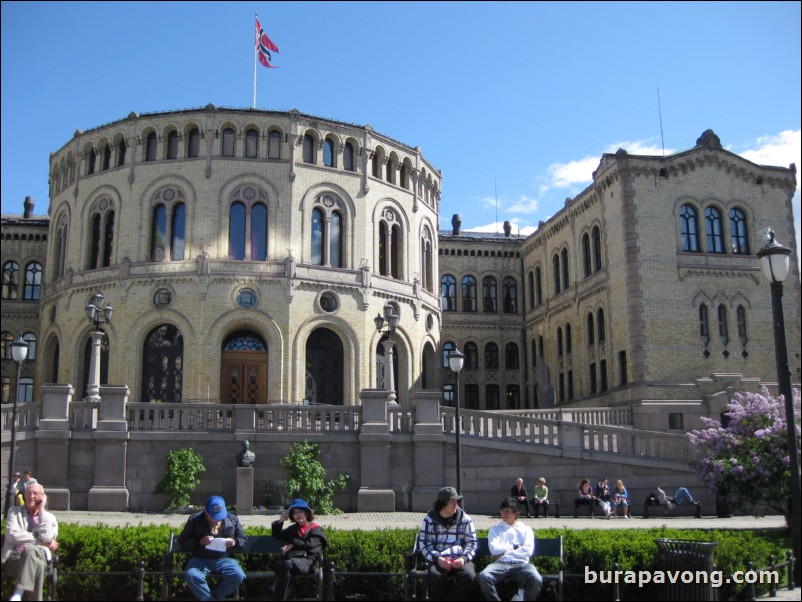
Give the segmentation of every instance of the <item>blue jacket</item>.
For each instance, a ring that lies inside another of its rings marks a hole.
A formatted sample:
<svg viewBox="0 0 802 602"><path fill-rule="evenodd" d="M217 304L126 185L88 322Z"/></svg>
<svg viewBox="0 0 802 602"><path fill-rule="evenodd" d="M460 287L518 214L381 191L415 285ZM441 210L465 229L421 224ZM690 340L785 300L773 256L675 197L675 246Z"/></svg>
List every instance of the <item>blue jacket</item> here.
<svg viewBox="0 0 802 602"><path fill-rule="evenodd" d="M190 517L178 538L184 551L191 553L193 557L217 559L227 556L229 551L243 548L247 538L236 515L229 513L222 523L217 534L212 534L211 525L207 519L204 510ZM200 540L209 535L221 538L233 538L236 542L235 546L222 552L209 550L204 546L200 544Z"/></svg>

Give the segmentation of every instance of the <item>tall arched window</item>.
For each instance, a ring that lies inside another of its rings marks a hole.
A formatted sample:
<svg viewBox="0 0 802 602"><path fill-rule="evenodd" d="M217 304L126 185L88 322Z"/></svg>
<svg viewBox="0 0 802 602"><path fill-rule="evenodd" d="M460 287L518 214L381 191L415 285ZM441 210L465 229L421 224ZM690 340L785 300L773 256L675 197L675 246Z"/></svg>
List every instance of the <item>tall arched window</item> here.
<svg viewBox="0 0 802 602"><path fill-rule="evenodd" d="M568 249L563 249L561 254L562 260L562 289L566 291L569 287L569 274L568 253Z"/></svg>
<svg viewBox="0 0 802 602"><path fill-rule="evenodd" d="M697 220L697 213L695 208L688 204L686 204L681 207L679 215L680 219L680 227L682 242L682 251L689 252L699 252L699 246Z"/></svg>
<svg viewBox="0 0 802 602"><path fill-rule="evenodd" d="M601 344L605 342L606 336L605 318L604 314L604 310L600 308L597 312L598 343Z"/></svg>
<svg viewBox="0 0 802 602"><path fill-rule="evenodd" d="M465 369L469 369L474 370L478 369L478 348L476 344L472 342L467 342L469 343L465 343L464 349L465 359Z"/></svg>
<svg viewBox="0 0 802 602"><path fill-rule="evenodd" d="M424 290L431 292L433 291L433 284L434 262L432 233L428 227L424 226L421 232L421 282Z"/></svg>
<svg viewBox="0 0 802 602"><path fill-rule="evenodd" d="M745 309L743 305L739 305L736 311L737 323L738 335L741 345L745 345L748 340L747 331L746 314Z"/></svg>
<svg viewBox="0 0 802 602"><path fill-rule="evenodd" d="M223 130L222 137L221 155L227 157L233 157L235 154L235 129L228 127Z"/></svg>
<svg viewBox="0 0 802 602"><path fill-rule="evenodd" d="M315 162L314 159L314 138L309 134L305 134L303 137L302 146L302 150L303 162L311 164Z"/></svg>
<svg viewBox="0 0 802 602"><path fill-rule="evenodd" d="M555 254L552 259L554 291L555 295L561 291L561 285L560 262L559 255Z"/></svg>
<svg viewBox="0 0 802 602"><path fill-rule="evenodd" d="M556 332L557 352L557 358L563 358L564 353L563 338L563 334L562 327L558 327Z"/></svg>
<svg viewBox="0 0 802 602"><path fill-rule="evenodd" d="M378 151L374 151L372 155L372 176L381 179L382 175L382 168L383 158Z"/></svg>
<svg viewBox="0 0 802 602"><path fill-rule="evenodd" d="M494 343L490 342L485 345L485 368L488 369L495 370L499 368L499 353L498 346Z"/></svg>
<svg viewBox="0 0 802 602"><path fill-rule="evenodd" d="M504 313L510 313L514 314L518 313L517 282L513 277L505 277L502 283L503 293L503 309Z"/></svg>
<svg viewBox="0 0 802 602"><path fill-rule="evenodd" d="M280 132L274 130L269 133L268 140L268 159L281 159L281 136Z"/></svg>
<svg viewBox="0 0 802 602"><path fill-rule="evenodd" d="M382 213L379 223L379 274L397 279L401 279L401 267L400 263L403 251L402 246L403 242L402 231L399 217L393 209L387 208Z"/></svg>
<svg viewBox="0 0 802 602"><path fill-rule="evenodd" d="M22 339L28 344L28 352L26 357L26 361L31 361L36 360L37 350L37 342L36 335L32 332L27 332L22 335Z"/></svg>
<svg viewBox="0 0 802 602"><path fill-rule="evenodd" d="M343 168L348 171L355 171L354 156L355 156L354 147L351 142L346 142L343 149Z"/></svg>
<svg viewBox="0 0 802 602"><path fill-rule="evenodd" d="M514 343L507 343L505 347L505 368L509 370L515 370L520 369L520 358L518 345Z"/></svg>
<svg viewBox="0 0 802 602"><path fill-rule="evenodd" d="M178 261L185 259L185 247L186 211L185 196L181 188L167 187L159 190L150 201L153 205L151 224L150 261L163 261L167 260Z"/></svg>
<svg viewBox="0 0 802 602"><path fill-rule="evenodd" d="M245 185L238 188L232 193L231 198L229 228L229 258L237 260L249 259L259 261L267 260L268 211L267 204L267 195L260 189L249 185Z"/></svg>
<svg viewBox="0 0 802 602"><path fill-rule="evenodd" d="M723 345L727 345L729 341L728 322L728 314L726 306L724 304L720 304L718 308L718 318L719 336L720 340Z"/></svg>
<svg viewBox="0 0 802 602"><path fill-rule="evenodd" d="M702 342L706 345L708 345L710 341L710 333L708 307L704 304L699 305L699 331Z"/></svg>
<svg viewBox="0 0 802 602"><path fill-rule="evenodd" d="M440 289L441 301L441 307L442 311L456 311L456 279L451 274L446 274L441 277Z"/></svg>
<svg viewBox="0 0 802 602"><path fill-rule="evenodd" d="M324 166L334 167L334 144L332 140L328 138L324 140L323 147L323 154Z"/></svg>
<svg viewBox="0 0 802 602"><path fill-rule="evenodd" d="M255 128L250 128L246 131L245 138L245 158L258 158L259 133Z"/></svg>
<svg viewBox="0 0 802 602"><path fill-rule="evenodd" d="M7 300L16 300L18 297L20 267L18 263L14 261L7 261L3 266L2 295L2 299Z"/></svg>
<svg viewBox="0 0 802 602"><path fill-rule="evenodd" d="M157 158L158 138L156 132L150 132L147 136L145 146L145 161L155 161Z"/></svg>
<svg viewBox="0 0 802 602"><path fill-rule="evenodd" d="M42 280L43 269L41 263L33 261L27 264L25 272L25 284L23 296L23 300L39 300L41 296ZM32 359L29 352L28 360Z"/></svg>
<svg viewBox="0 0 802 602"><path fill-rule="evenodd" d="M183 361L183 338L181 333L174 325L166 324L154 328L147 336L143 348L142 369L142 401L153 402L169 402L173 403L182 401Z"/></svg>
<svg viewBox="0 0 802 602"><path fill-rule="evenodd" d="M535 306L536 295L535 297L534 273L531 270L528 275L529 299L529 310L533 309Z"/></svg>
<svg viewBox="0 0 802 602"><path fill-rule="evenodd" d="M66 213L63 213L58 219L56 230L56 241L53 248L54 258L53 264L55 265L56 278L60 278L64 276L68 239L68 231L69 221Z"/></svg>
<svg viewBox="0 0 802 602"><path fill-rule="evenodd" d="M167 150L166 157L169 161L169 159L177 159L178 155L179 141L179 134L175 129L169 132L167 139Z"/></svg>
<svg viewBox="0 0 802 602"><path fill-rule="evenodd" d="M410 166L405 162L401 164L400 173L400 186L405 189L409 189L409 178Z"/></svg>
<svg viewBox="0 0 802 602"><path fill-rule="evenodd" d="M715 207L710 206L705 209L706 242L707 246L706 251L709 253L723 253L724 249L722 229L722 218L720 210Z"/></svg>
<svg viewBox="0 0 802 602"><path fill-rule="evenodd" d="M749 249L746 217L744 212L738 208L732 208L729 213L730 221L731 249L732 253L737 254L749 254Z"/></svg>
<svg viewBox="0 0 802 602"><path fill-rule="evenodd" d="M598 271L601 270L602 266L601 239L600 230L599 226L595 226L592 231L593 246L594 264L594 271Z"/></svg>
<svg viewBox="0 0 802 602"><path fill-rule="evenodd" d="M539 266L535 270L535 283L536 303L537 307L543 303L542 274Z"/></svg>
<svg viewBox="0 0 802 602"><path fill-rule="evenodd" d="M589 312L587 316L587 330L588 346L591 347L595 345L595 334L594 319L593 312Z"/></svg>
<svg viewBox="0 0 802 602"><path fill-rule="evenodd" d="M111 146L107 143L105 143L102 148L101 161L101 170L105 171L109 169L111 165L111 154L112 156Z"/></svg>
<svg viewBox="0 0 802 602"><path fill-rule="evenodd" d="M470 275L465 275L462 280L462 311L467 312L477 312L477 286L476 279Z"/></svg>
<svg viewBox="0 0 802 602"><path fill-rule="evenodd" d="M344 227L345 204L337 197L330 194L323 194L315 200L315 207L312 212L311 233L311 260L313 264L337 267L343 267Z"/></svg>
<svg viewBox="0 0 802 602"><path fill-rule="evenodd" d="M187 158L195 158L199 157L200 151L200 141L201 137L199 128L195 127L190 130L188 135L187 148Z"/></svg>
<svg viewBox="0 0 802 602"><path fill-rule="evenodd" d="M121 137L117 143L116 154L116 166L121 167L125 165L127 146L125 139Z"/></svg>
<svg viewBox="0 0 802 602"><path fill-rule="evenodd" d="M88 269L107 267L111 264L112 251L113 249L115 212L112 200L106 197L97 202L91 217L91 237L89 241Z"/></svg>
<svg viewBox="0 0 802 602"><path fill-rule="evenodd" d="M567 356L572 354L572 331L570 323L567 323L565 327L566 352Z"/></svg>
<svg viewBox="0 0 802 602"><path fill-rule="evenodd" d="M487 276L483 278L482 286L483 312L488 313L495 313L498 311L497 302L497 288L496 279L490 276Z"/></svg>
<svg viewBox="0 0 802 602"><path fill-rule="evenodd" d="M456 348L455 344L450 341L443 343L443 354L442 367L446 369L450 369L449 358L450 353Z"/></svg>
<svg viewBox="0 0 802 602"><path fill-rule="evenodd" d="M592 271L592 260L591 253L590 238L587 233L582 236L582 245L583 261L584 277L587 278L591 275Z"/></svg>

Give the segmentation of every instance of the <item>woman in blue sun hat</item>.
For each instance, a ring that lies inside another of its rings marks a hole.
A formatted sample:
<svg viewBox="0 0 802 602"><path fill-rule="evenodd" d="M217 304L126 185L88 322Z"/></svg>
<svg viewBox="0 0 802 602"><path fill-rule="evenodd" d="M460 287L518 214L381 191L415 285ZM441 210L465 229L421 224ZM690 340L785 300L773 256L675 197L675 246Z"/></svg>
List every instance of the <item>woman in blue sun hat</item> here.
<svg viewBox="0 0 802 602"><path fill-rule="evenodd" d="M301 574L310 574L317 570L323 563L323 551L327 544L327 540L320 526L314 522L314 515L312 510L304 499L295 499L286 510L282 512L279 518L271 524L272 535L286 543L281 549L283 558L277 570L276 579L269 589L268 594L268 600L283 601L287 599L289 587L292 575ZM289 520L293 523L283 529L284 521Z"/></svg>

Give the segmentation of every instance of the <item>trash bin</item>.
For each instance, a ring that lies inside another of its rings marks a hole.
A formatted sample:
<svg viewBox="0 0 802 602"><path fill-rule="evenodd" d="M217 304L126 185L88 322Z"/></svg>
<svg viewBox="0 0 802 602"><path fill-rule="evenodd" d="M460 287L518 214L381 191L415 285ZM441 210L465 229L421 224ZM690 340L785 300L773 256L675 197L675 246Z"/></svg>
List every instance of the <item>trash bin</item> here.
<svg viewBox="0 0 802 602"><path fill-rule="evenodd" d="M713 587L713 580L711 574L715 569L714 560L714 550L718 543L712 542L665 539L654 539L658 549L658 568L665 574L665 582L662 599L666 600L689 601L717 601L717 589Z"/></svg>

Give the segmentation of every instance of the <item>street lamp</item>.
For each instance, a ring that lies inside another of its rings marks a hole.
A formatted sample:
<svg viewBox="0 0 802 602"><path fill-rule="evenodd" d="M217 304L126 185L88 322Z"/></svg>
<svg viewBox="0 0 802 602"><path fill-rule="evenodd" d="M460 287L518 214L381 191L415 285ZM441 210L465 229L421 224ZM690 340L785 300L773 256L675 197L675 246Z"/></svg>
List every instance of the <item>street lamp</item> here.
<svg viewBox="0 0 802 602"><path fill-rule="evenodd" d="M384 388L394 394L395 390L393 368L393 353L394 343L391 339L391 335L396 331L400 317L396 311L395 306L389 302L383 306L383 315L378 313L374 320L377 331L380 332L385 328L387 328L380 340L384 348L384 378L383 380ZM385 327L385 321L388 325Z"/></svg>
<svg viewBox="0 0 802 602"><path fill-rule="evenodd" d="M5 500L6 518L13 502L14 494L15 490L13 477L15 470L16 440L19 409L21 367L28 355L29 345L20 335L11 345L11 350L12 358L16 365L16 392L14 400L13 409L11 431L11 442L8 471L9 481L6 493Z"/></svg>
<svg viewBox="0 0 802 602"><path fill-rule="evenodd" d="M460 434L461 430L460 415L460 389L459 376L464 364L464 356L455 345L453 349L449 352L448 359L450 370L456 374L456 395L455 416L456 456L456 486L458 495L462 495L461 480L461 451Z"/></svg>
<svg viewBox="0 0 802 602"><path fill-rule="evenodd" d="M776 366L779 392L784 398L786 418L786 426L791 478L791 515L790 526L794 558L796 558L795 571L795 582L799 584L800 574L800 567L802 528L801 516L802 502L800 498L800 469L799 465L792 391L782 302L783 290L783 283L788 273L791 250L776 242L774 231L768 230L769 242L757 253L763 273L770 283L774 331Z"/></svg>
<svg viewBox="0 0 802 602"><path fill-rule="evenodd" d="M100 325L110 324L114 308L110 305L104 305L105 299L103 293L97 292L85 309L87 317L94 326L95 330L90 335L92 342L89 376L86 392L87 401L100 402L100 397L99 393L100 377L101 342L106 335Z"/></svg>

